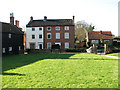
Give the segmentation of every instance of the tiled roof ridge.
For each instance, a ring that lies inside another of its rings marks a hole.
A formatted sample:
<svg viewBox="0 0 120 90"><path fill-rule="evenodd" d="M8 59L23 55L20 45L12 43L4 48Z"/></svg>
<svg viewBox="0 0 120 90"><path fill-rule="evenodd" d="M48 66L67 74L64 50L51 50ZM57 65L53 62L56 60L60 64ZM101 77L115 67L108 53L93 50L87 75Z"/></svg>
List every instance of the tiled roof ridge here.
<svg viewBox="0 0 120 90"><path fill-rule="evenodd" d="M71 19L46 19L49 20L73 20ZM43 19L34 19L36 20L32 20L34 21L45 20Z"/></svg>

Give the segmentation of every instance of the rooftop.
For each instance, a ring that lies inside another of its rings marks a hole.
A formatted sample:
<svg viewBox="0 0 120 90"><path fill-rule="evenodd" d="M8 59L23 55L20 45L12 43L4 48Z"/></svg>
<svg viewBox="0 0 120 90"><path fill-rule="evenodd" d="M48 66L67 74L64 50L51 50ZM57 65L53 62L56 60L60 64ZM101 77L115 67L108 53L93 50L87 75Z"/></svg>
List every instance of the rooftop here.
<svg viewBox="0 0 120 90"><path fill-rule="evenodd" d="M71 19L47 19L47 17L44 17L44 19L36 20L30 20L30 22L25 26L28 27L35 26L33 27L37 26L35 27L40 26L51 26L64 25L74 25L74 21ZM32 19L33 19L33 18L32 17Z"/></svg>
<svg viewBox="0 0 120 90"><path fill-rule="evenodd" d="M112 35L111 31L88 31L88 39L113 39L113 35Z"/></svg>

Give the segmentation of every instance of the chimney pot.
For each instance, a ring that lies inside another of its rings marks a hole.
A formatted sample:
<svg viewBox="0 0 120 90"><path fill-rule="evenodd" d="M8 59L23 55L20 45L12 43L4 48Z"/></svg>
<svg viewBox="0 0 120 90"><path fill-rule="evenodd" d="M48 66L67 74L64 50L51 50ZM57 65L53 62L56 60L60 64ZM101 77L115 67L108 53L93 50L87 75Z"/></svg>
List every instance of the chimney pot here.
<svg viewBox="0 0 120 90"><path fill-rule="evenodd" d="M14 25L14 18L13 13L10 13L10 24Z"/></svg>
<svg viewBox="0 0 120 90"><path fill-rule="evenodd" d="M16 22L16 25L19 29L19 21L18 20L14 21Z"/></svg>
<svg viewBox="0 0 120 90"><path fill-rule="evenodd" d="M47 16L44 16L44 21L47 21Z"/></svg>
<svg viewBox="0 0 120 90"><path fill-rule="evenodd" d="M31 15L30 20L33 20L33 17Z"/></svg>
<svg viewBox="0 0 120 90"><path fill-rule="evenodd" d="M73 21L75 18L75 16L73 16Z"/></svg>
<svg viewBox="0 0 120 90"><path fill-rule="evenodd" d="M75 16L73 16L73 24L75 20Z"/></svg>
<svg viewBox="0 0 120 90"><path fill-rule="evenodd" d="M102 34L102 30L101 29L100 34Z"/></svg>

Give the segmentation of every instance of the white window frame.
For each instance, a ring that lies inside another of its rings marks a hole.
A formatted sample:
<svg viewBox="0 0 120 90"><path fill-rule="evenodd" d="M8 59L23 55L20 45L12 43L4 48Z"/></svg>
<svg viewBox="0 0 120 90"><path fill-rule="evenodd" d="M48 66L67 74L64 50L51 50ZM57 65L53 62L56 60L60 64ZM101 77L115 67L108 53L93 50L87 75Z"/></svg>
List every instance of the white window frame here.
<svg viewBox="0 0 120 90"><path fill-rule="evenodd" d="M5 53L5 48L2 48L2 53Z"/></svg>
<svg viewBox="0 0 120 90"><path fill-rule="evenodd" d="M47 32L48 31L52 31L51 30L51 27L47 27ZM49 28L50 28L49 30L48 28Z"/></svg>
<svg viewBox="0 0 120 90"><path fill-rule="evenodd" d="M47 39L51 39L51 33L47 33ZM50 35L50 38L48 38L48 35Z"/></svg>
<svg viewBox="0 0 120 90"><path fill-rule="evenodd" d="M65 30L69 30L69 26L65 26L64 28Z"/></svg>
<svg viewBox="0 0 120 90"><path fill-rule="evenodd" d="M69 39L69 33L65 33L65 39Z"/></svg>
<svg viewBox="0 0 120 90"><path fill-rule="evenodd" d="M11 38L12 36L12 34L8 34L8 37Z"/></svg>
<svg viewBox="0 0 120 90"><path fill-rule="evenodd" d="M60 33L56 33L56 39L60 39Z"/></svg>
<svg viewBox="0 0 120 90"><path fill-rule="evenodd" d="M47 49L51 49L51 43L49 41L47 44ZM50 45L50 46L49 47L49 45Z"/></svg>
<svg viewBox="0 0 120 90"><path fill-rule="evenodd" d="M56 30L60 31L58 30L60 30L60 26L56 26Z"/></svg>
<svg viewBox="0 0 120 90"><path fill-rule="evenodd" d="M104 40L104 42L107 42L105 41L110 42L110 40L106 40L108 39Z"/></svg>
<svg viewBox="0 0 120 90"><path fill-rule="evenodd" d="M65 42L65 49L68 49L69 47L69 42Z"/></svg>
<svg viewBox="0 0 120 90"><path fill-rule="evenodd" d="M12 47L9 47L9 51L12 51Z"/></svg>
<svg viewBox="0 0 120 90"><path fill-rule="evenodd" d="M21 50L21 46L19 46L19 52Z"/></svg>
<svg viewBox="0 0 120 90"><path fill-rule="evenodd" d="M94 44L98 44L99 42L99 40L91 40L91 43Z"/></svg>

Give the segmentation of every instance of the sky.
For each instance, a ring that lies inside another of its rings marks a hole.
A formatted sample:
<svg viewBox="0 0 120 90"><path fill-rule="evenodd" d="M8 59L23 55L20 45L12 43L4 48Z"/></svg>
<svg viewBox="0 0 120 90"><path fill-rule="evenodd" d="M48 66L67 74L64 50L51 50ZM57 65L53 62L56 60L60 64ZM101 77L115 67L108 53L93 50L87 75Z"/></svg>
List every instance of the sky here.
<svg viewBox="0 0 120 90"><path fill-rule="evenodd" d="M22 27L25 31L26 25L29 21L31 16L33 16L33 19L43 19L45 15L49 19L72 19L73 14L75 17L75 22L82 21L80 20L84 20L89 24L91 24L95 26L95 30L93 31L101 31L99 30L106 31L112 31L112 32L116 37L118 34L118 3L120 0L3 0L1 1L0 10L0 21L9 23L10 21L10 13L14 13L15 20L19 20L20 22L20 27Z"/></svg>

